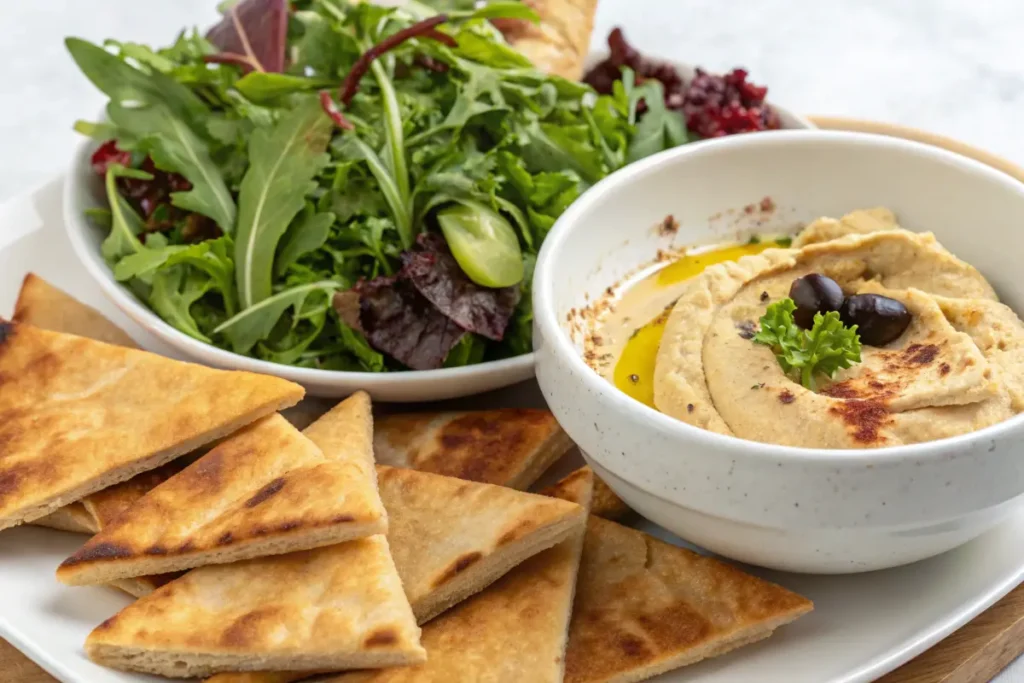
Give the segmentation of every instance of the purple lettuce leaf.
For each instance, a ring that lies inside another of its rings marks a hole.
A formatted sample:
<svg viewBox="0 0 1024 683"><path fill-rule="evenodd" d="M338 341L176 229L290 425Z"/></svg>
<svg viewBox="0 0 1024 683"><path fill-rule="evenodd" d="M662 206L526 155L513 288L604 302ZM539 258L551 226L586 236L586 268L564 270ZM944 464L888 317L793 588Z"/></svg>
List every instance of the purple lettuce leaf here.
<svg viewBox="0 0 1024 683"><path fill-rule="evenodd" d="M224 54L225 60L250 66L247 70L261 70L267 72L280 73L284 71L289 4L287 0L245 0L230 7L220 22L208 31L206 38Z"/></svg>
<svg viewBox="0 0 1024 683"><path fill-rule="evenodd" d="M440 368L448 354L466 332L442 313L412 287L410 283L398 277L380 277L359 284L359 326L373 348L389 355L415 371Z"/></svg>
<svg viewBox="0 0 1024 683"><path fill-rule="evenodd" d="M510 318L519 300L520 288L516 286L495 289L481 286L470 280L460 267L441 236L434 234L420 234L415 249L402 254L403 267L399 276L409 282L442 313L464 329L496 341L502 340Z"/></svg>

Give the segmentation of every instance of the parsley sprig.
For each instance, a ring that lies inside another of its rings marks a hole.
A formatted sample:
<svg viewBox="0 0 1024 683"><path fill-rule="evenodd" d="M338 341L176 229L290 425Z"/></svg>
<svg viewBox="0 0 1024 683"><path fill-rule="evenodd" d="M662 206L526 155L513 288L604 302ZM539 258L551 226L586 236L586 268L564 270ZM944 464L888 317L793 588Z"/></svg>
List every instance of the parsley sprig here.
<svg viewBox="0 0 1024 683"><path fill-rule="evenodd" d="M821 374L831 378L840 369L850 368L853 363L861 362L861 345L856 326L846 327L839 318L839 312L815 313L812 329L804 330L798 327L792 316L796 306L792 299L785 298L768 306L765 314L760 319L760 329L753 338L753 342L771 347L780 365L787 374L799 374L801 384L812 391L816 389L815 374Z"/></svg>

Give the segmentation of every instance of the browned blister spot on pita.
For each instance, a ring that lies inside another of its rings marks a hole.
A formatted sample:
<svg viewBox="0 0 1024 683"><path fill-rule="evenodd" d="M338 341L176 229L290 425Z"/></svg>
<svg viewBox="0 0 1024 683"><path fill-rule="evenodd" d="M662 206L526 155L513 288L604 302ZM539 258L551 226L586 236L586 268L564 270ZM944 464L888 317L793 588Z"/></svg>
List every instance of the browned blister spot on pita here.
<svg viewBox="0 0 1024 683"><path fill-rule="evenodd" d="M249 508L255 507L268 500L281 491L284 487L286 483L284 477L278 477L270 482L261 489L248 500L246 501L245 506Z"/></svg>
<svg viewBox="0 0 1024 683"><path fill-rule="evenodd" d="M523 537L537 527L534 520L524 519L518 521L514 526L504 531L497 541L498 546L510 543Z"/></svg>
<svg viewBox="0 0 1024 683"><path fill-rule="evenodd" d="M1 318L0 319L0 345L6 343L14 334L16 329L14 324Z"/></svg>
<svg viewBox="0 0 1024 683"><path fill-rule="evenodd" d="M299 520L291 520L293 521L284 522L278 526L278 531L285 532L296 529L303 526L303 522Z"/></svg>
<svg viewBox="0 0 1024 683"><path fill-rule="evenodd" d="M80 550L62 562L61 567L70 567L84 562L88 562L108 560L132 557L133 553L132 549L120 544L107 542L103 542L96 545L87 547Z"/></svg>
<svg viewBox="0 0 1024 683"><path fill-rule="evenodd" d="M96 628L96 630L108 630L113 627L117 620L118 616L116 614L105 620L100 624Z"/></svg>
<svg viewBox="0 0 1024 683"><path fill-rule="evenodd" d="M232 543L234 539L234 534L230 531L226 531L218 538L217 543L220 545L226 545Z"/></svg>
<svg viewBox="0 0 1024 683"><path fill-rule="evenodd" d="M279 619L280 607L263 607L254 610L237 618L224 632L220 640L222 645L228 647L243 647L256 643L260 640L261 633L265 631L264 624L271 624Z"/></svg>
<svg viewBox="0 0 1024 683"><path fill-rule="evenodd" d="M349 514L341 514L333 516L330 520L330 523L337 524L356 521L355 520L354 516Z"/></svg>
<svg viewBox="0 0 1024 683"><path fill-rule="evenodd" d="M481 552L475 551L463 555L457 559L435 579L434 586L438 587L446 583L465 570L480 560L483 556Z"/></svg>
<svg viewBox="0 0 1024 683"><path fill-rule="evenodd" d="M525 444L543 441L555 421L550 413L541 410L517 409L501 411L486 411L462 415L445 425L438 436L438 449L423 463L418 463L416 468L484 483L500 483L510 480L513 470L521 464L512 456L523 451Z"/></svg>
<svg viewBox="0 0 1024 683"><path fill-rule="evenodd" d="M166 547L162 545L156 544L145 549L144 553L148 555L166 555L168 551Z"/></svg>
<svg viewBox="0 0 1024 683"><path fill-rule="evenodd" d="M394 631L388 628L383 628L375 631L368 636L364 642L365 647L375 647L393 645L398 642L398 636Z"/></svg>

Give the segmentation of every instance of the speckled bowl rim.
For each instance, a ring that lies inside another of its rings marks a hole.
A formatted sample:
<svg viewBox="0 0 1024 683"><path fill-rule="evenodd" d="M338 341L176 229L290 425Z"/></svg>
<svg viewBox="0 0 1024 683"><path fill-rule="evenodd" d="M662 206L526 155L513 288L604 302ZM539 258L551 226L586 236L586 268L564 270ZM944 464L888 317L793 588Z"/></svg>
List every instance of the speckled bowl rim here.
<svg viewBox="0 0 1024 683"><path fill-rule="evenodd" d="M626 395L601 377L585 363L568 334L560 325L554 307L554 289L558 281L557 263L566 243L570 242L582 215L605 193L622 186L642 184L644 178L658 173L681 157L712 155L735 148L784 145L791 142L810 141L847 145L883 146L926 157L937 163L958 166L1024 196L1024 183L1009 174L979 161L930 144L882 134L831 130L786 130L757 135L742 135L718 139L711 144L690 145L665 151L633 164L603 179L572 205L556 222L540 251L534 275L534 321L550 350L578 376L596 400L608 402L615 411L627 414L649 428L705 449L745 450L751 456L784 461L789 460L818 464L846 464L885 465L912 459L922 460L945 457L952 452L967 452L976 443L1007 432L1024 429L1024 413L974 432L922 443L869 449L826 449L768 444L708 431L675 419Z"/></svg>

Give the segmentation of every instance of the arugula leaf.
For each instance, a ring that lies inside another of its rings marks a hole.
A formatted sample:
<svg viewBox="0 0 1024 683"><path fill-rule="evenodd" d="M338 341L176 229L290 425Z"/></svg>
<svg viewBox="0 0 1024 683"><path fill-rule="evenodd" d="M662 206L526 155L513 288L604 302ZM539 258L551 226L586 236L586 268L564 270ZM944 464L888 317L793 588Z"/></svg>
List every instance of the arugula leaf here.
<svg viewBox="0 0 1024 683"><path fill-rule="evenodd" d="M482 362L486 349L486 344L485 340L478 336L473 334L466 334L459 341L449 352L444 361L444 367L457 367L475 364Z"/></svg>
<svg viewBox="0 0 1024 683"><path fill-rule="evenodd" d="M336 83L334 79L318 78L309 78L279 73L258 72L254 71L247 74L234 83L234 87L243 95L251 101L257 103L266 103L284 95L315 90L330 86Z"/></svg>
<svg viewBox="0 0 1024 683"><path fill-rule="evenodd" d="M647 81L633 92L631 99L631 109L635 110L635 104L642 97L647 106L647 111L636 126L636 133L628 148L627 161L631 163L664 150L688 143L690 139L685 120L681 112L667 109L664 103L664 93L662 83L653 79Z"/></svg>
<svg viewBox="0 0 1024 683"><path fill-rule="evenodd" d="M385 368L384 358L382 354L372 348L364 336L339 319L337 323L340 337L344 348L355 356L366 370L372 372L382 372Z"/></svg>
<svg viewBox="0 0 1024 683"><path fill-rule="evenodd" d="M519 68L531 68L532 64L524 55L505 43L486 38L470 30L461 30L457 38L458 48L458 53L476 62L500 69Z"/></svg>
<svg viewBox="0 0 1024 683"><path fill-rule="evenodd" d="M275 262L275 273L279 276L288 270L290 266L306 254L320 249L326 242L330 234L330 229L335 221L335 214L329 212L321 213L315 213L311 212L292 227L285 236Z"/></svg>
<svg viewBox="0 0 1024 683"><path fill-rule="evenodd" d="M313 314L307 310L308 302L311 297L325 296L314 302L314 307L323 312L329 304L331 294L339 288L338 284L332 281L322 281L291 288L264 299L252 307L247 308L217 327L213 332L227 339L236 353L247 354L261 341L268 338L282 317L289 309L293 309L293 322Z"/></svg>
<svg viewBox="0 0 1024 683"><path fill-rule="evenodd" d="M166 321L177 329L199 340L207 343L211 341L200 329L191 312L191 307L213 288L213 281L200 272L181 266L176 266L156 273L153 279L149 301L154 310Z"/></svg>
<svg viewBox="0 0 1024 683"><path fill-rule="evenodd" d="M407 248L411 245L414 238L412 221L409 211L409 203L403 195L389 169L372 148L356 135L350 135L345 138L351 149L355 150L355 154L366 162L370 171L379 184L380 189L386 200L399 231L403 247Z"/></svg>
<svg viewBox="0 0 1024 683"><path fill-rule="evenodd" d="M65 45L81 71L96 87L116 102L142 104L164 103L176 114L184 117L189 121L199 120L209 112L208 108L188 87L159 72L144 73L100 47L78 38L65 39Z"/></svg>
<svg viewBox="0 0 1024 683"><path fill-rule="evenodd" d="M302 11L293 12L292 17L303 32L291 45L293 63L289 69L297 73L305 73L311 71L316 76L328 78L338 76L343 67L351 65L358 56L359 50L355 43L354 37L347 33L335 30L331 21L316 11Z"/></svg>
<svg viewBox="0 0 1024 683"><path fill-rule="evenodd" d="M126 199L122 197L117 187L117 178L121 177L151 180L153 176L149 173L127 168L118 164L114 164L108 167L105 179L105 187L111 214L111 226L109 234L102 244L101 253L108 264L112 265L124 256L142 251L144 247L137 236L143 232L143 221Z"/></svg>
<svg viewBox="0 0 1024 683"><path fill-rule="evenodd" d="M129 108L112 101L107 108L108 117L115 126L140 140L138 149L148 154L159 170L181 173L192 185L192 190L171 193L172 204L181 208L213 218L223 231L230 234L234 228L236 206L220 171L211 159L207 144L181 119L162 102L140 107Z"/></svg>
<svg viewBox="0 0 1024 683"><path fill-rule="evenodd" d="M812 330L801 330L794 321L793 316L796 306L792 299L785 298L768 306L766 312L760 319L760 329L751 340L755 343L770 346L785 374L799 371L801 384L812 391L816 389L815 374L822 374L831 377L840 369L850 368L853 363L861 361L861 347L856 325L846 328L835 311L815 314Z"/></svg>
<svg viewBox="0 0 1024 683"><path fill-rule="evenodd" d="M211 287L221 293L226 314L230 318L237 310L237 299L235 294L234 273L234 265L231 257L232 247L231 238L227 236L187 246L175 245L154 245L156 236L152 236L143 250L122 258L114 268L115 278L119 281L127 281L137 277L147 283L152 281L155 273L181 265L191 266L206 274L212 281Z"/></svg>
<svg viewBox="0 0 1024 683"><path fill-rule="evenodd" d="M249 147L249 168L241 182L235 252L235 260L238 291L242 309L249 308L271 296L273 263L278 243L294 217L303 209L305 197L317 187L313 179L326 164L329 157L325 152L332 126L331 121L324 115L316 98L309 98L298 105L278 122L272 129L258 129L253 132Z"/></svg>

